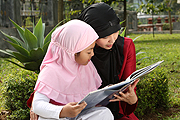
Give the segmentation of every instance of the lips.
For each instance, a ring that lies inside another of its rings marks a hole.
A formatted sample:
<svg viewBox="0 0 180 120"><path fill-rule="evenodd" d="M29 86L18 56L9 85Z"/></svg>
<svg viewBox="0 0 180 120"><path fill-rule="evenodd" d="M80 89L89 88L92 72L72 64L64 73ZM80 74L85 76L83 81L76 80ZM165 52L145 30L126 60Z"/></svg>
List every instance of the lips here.
<svg viewBox="0 0 180 120"><path fill-rule="evenodd" d="M112 47L114 45L107 45L107 47Z"/></svg>

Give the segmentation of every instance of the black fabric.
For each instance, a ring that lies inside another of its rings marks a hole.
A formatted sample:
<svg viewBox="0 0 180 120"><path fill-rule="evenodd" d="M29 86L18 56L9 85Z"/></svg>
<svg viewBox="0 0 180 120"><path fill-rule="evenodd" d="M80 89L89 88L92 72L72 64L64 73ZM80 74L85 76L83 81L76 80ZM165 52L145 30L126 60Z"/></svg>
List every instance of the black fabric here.
<svg viewBox="0 0 180 120"><path fill-rule="evenodd" d="M110 50L107 50L103 48L95 46L94 51L94 55L91 59L97 70L102 80L102 86L99 88L102 88L110 84L115 84L121 81L120 79L119 81L118 74L120 73L124 58L123 54L124 38L120 36L119 35L113 46ZM116 119L123 115L118 114L119 112L119 102L111 102L113 103L109 103L107 107L110 109Z"/></svg>
<svg viewBox="0 0 180 120"><path fill-rule="evenodd" d="M106 4L102 2L103 3L96 3L89 6L83 10L78 18L78 19L83 21L87 23L93 27L93 28L96 32L98 34L99 38L103 38L112 34L120 30L121 28L120 23L119 25L120 20L117 16L113 8Z"/></svg>

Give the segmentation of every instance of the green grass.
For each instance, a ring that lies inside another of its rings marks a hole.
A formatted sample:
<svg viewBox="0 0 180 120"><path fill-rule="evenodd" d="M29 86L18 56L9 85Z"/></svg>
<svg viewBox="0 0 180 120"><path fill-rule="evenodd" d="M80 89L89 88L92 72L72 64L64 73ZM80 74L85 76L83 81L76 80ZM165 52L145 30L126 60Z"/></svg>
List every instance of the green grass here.
<svg viewBox="0 0 180 120"><path fill-rule="evenodd" d="M138 59L145 57L149 57L145 59L144 59L139 63L142 68L142 64L145 66L149 65L161 60L165 60L164 61L161 66L167 74L166 74L168 78L169 82L170 98L170 106L171 108L176 107L180 108L180 34L171 34L173 35L167 34L155 34L155 36L154 38L152 34L143 34L143 35L134 41L136 49L137 50L141 48L142 49L141 52L145 52L145 53L138 55L137 58ZM175 120L180 119L180 112L176 113L175 112L172 116L168 117L165 119L163 120ZM129 37L133 39L140 35L130 34L132 35L128 35ZM139 67L137 64L137 68ZM178 110L179 112L180 110L180 109Z"/></svg>

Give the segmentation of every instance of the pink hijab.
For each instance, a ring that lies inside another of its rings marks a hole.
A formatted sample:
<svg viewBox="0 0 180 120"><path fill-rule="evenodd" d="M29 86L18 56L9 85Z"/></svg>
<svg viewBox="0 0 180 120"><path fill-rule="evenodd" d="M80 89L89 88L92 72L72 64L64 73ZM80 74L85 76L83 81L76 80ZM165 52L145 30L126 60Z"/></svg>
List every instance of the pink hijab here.
<svg viewBox="0 0 180 120"><path fill-rule="evenodd" d="M78 20L72 20L59 27L53 32L49 46L45 57L41 65L40 69L40 73L38 77L38 79L35 86L35 90L41 93L46 95L49 98L53 100L62 104L66 104L70 102L78 102L90 92L98 89L101 84L101 80L96 70L96 69L91 61L86 65L81 65L77 63L76 63L74 54L79 52L83 50L93 43L94 41L98 39L98 36L91 26L82 21Z"/></svg>

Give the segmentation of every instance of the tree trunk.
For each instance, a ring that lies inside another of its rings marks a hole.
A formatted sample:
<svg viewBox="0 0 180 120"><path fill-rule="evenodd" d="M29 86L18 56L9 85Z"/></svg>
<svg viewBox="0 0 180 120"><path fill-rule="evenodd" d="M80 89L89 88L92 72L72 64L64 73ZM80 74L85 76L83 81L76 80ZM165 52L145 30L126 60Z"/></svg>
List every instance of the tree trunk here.
<svg viewBox="0 0 180 120"><path fill-rule="evenodd" d="M172 34L172 23L171 16L171 12L172 11L168 10L169 20L170 30L170 34ZM167 6L170 7L172 0L170 0Z"/></svg>
<svg viewBox="0 0 180 120"><path fill-rule="evenodd" d="M169 19L170 30L170 34L172 34L172 22L171 15L171 11L168 11Z"/></svg>
<svg viewBox="0 0 180 120"><path fill-rule="evenodd" d="M62 21L63 19L63 0L59 0L58 3L58 22Z"/></svg>
<svg viewBox="0 0 180 120"><path fill-rule="evenodd" d="M125 20L123 24L123 27L126 27L126 13L127 15L126 10L126 0L124 0L124 20ZM126 32L125 30L125 35L123 36L126 36ZM127 28L126 29L127 31Z"/></svg>

